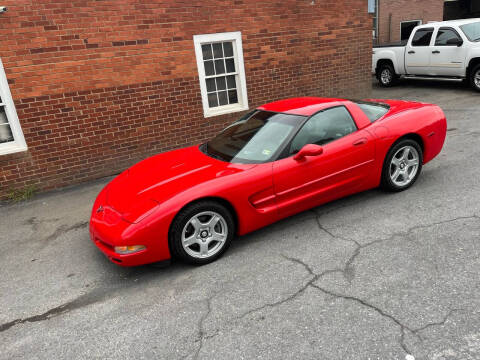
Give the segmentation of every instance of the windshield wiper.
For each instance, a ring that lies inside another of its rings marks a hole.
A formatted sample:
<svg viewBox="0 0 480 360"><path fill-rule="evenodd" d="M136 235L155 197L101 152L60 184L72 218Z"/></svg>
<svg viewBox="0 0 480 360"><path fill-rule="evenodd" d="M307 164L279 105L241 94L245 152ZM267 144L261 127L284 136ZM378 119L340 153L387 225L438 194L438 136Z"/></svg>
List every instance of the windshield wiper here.
<svg viewBox="0 0 480 360"><path fill-rule="evenodd" d="M480 41L480 37L478 38L477 38L471 41L475 42Z"/></svg>

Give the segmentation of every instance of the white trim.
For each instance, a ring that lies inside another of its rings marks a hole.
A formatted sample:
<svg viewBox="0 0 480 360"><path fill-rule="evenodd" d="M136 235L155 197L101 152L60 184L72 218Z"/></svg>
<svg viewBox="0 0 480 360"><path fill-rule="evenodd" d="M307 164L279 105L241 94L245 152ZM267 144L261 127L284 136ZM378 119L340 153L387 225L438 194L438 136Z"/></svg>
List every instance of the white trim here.
<svg viewBox="0 0 480 360"><path fill-rule="evenodd" d="M26 151L27 147L14 104L9 87L6 76L2 61L0 60L0 96L2 99L7 117L8 122L14 138L14 141L5 143L0 143L0 156L12 153Z"/></svg>
<svg viewBox="0 0 480 360"><path fill-rule="evenodd" d="M241 32L229 32L227 33L205 34L193 36L200 85L204 115L205 118L219 115L247 110L248 108L248 100L244 66L242 42ZM237 92L238 104L233 104L210 108L208 104L208 99L205 78L206 79L201 45L208 43L222 42L224 41L233 41L233 46L234 58L236 69Z"/></svg>

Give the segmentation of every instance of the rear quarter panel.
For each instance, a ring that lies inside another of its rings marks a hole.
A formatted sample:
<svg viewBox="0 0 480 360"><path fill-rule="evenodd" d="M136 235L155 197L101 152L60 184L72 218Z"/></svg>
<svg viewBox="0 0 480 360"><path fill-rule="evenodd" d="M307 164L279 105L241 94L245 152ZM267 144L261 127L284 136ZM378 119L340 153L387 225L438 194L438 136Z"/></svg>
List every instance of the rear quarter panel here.
<svg viewBox="0 0 480 360"><path fill-rule="evenodd" d="M403 137L414 134L420 136L423 144L423 164L427 163L437 156L440 152L443 146L446 136L447 123L443 111L436 105L411 102L375 100L375 101L391 103L391 110L382 118L373 123L367 130L371 132L376 138L376 173L374 174L376 184L380 183L382 169L384 160L390 148Z"/></svg>
<svg viewBox="0 0 480 360"><path fill-rule="evenodd" d="M405 70L404 57L406 48L403 45L398 47L376 48L373 49L372 66L372 72L375 73L377 68L379 60L390 60L393 64L396 74L400 75L405 74Z"/></svg>

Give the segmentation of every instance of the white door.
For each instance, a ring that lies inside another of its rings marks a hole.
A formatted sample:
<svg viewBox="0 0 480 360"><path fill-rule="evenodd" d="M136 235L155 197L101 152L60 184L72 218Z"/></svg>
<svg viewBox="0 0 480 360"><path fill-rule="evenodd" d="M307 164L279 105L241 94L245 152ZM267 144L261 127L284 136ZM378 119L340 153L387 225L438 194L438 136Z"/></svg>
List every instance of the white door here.
<svg viewBox="0 0 480 360"><path fill-rule="evenodd" d="M462 76L465 72L465 59L467 50L463 40L459 34L455 29L448 27L440 27L436 33L434 45L432 48L430 60L430 64L432 75L443 76Z"/></svg>
<svg viewBox="0 0 480 360"><path fill-rule="evenodd" d="M430 63L431 47L430 48L434 27L430 28L418 28L407 44L405 56L405 62L407 74L418 75L429 75L430 71L429 67Z"/></svg>

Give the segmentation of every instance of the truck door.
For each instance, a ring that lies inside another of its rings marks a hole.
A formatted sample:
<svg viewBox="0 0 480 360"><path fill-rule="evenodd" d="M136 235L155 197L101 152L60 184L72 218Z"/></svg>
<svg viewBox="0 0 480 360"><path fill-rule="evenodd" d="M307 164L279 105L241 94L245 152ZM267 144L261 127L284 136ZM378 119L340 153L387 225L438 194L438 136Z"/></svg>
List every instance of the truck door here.
<svg viewBox="0 0 480 360"><path fill-rule="evenodd" d="M461 76L465 74L465 70L466 46L464 46L464 41L458 32L454 29L450 27L442 27L437 30L434 44L431 50L430 64L432 75L443 76Z"/></svg>
<svg viewBox="0 0 480 360"><path fill-rule="evenodd" d="M434 31L433 27L429 28L418 28L413 34L407 44L405 51L405 63L407 74L416 75L430 75L430 56L432 51L430 46L432 39L432 35Z"/></svg>

